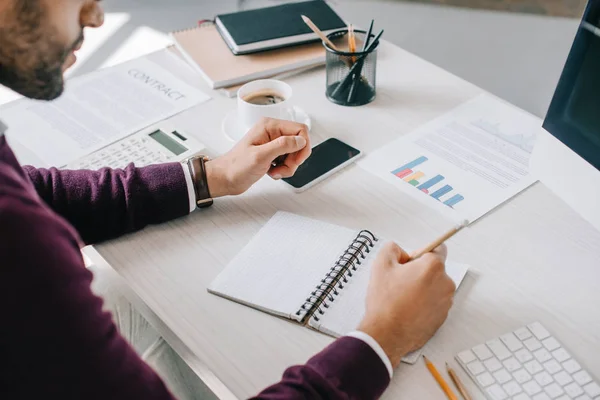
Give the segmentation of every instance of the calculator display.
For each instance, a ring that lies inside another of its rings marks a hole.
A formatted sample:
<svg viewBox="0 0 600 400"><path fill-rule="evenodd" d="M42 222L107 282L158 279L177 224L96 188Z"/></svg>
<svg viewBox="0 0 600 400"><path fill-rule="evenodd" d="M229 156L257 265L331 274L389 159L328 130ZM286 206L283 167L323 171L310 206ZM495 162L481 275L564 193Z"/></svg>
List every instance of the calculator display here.
<svg viewBox="0 0 600 400"><path fill-rule="evenodd" d="M188 149L173 139L169 137L166 133L160 130L158 130L148 135L153 139L167 149L177 156L187 151Z"/></svg>

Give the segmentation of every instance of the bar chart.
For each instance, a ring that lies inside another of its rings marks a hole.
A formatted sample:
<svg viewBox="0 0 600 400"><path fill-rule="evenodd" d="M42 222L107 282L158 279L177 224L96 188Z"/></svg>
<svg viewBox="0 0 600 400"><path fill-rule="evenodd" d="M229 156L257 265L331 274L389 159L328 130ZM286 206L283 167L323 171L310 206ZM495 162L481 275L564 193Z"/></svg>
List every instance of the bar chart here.
<svg viewBox="0 0 600 400"><path fill-rule="evenodd" d="M417 169L417 167L424 167L429 160L426 156L422 156L392 171L392 174L426 194L441 202L448 207L453 208L466 199L462 194L454 193L455 188L445 182L446 178L441 174L428 174Z"/></svg>

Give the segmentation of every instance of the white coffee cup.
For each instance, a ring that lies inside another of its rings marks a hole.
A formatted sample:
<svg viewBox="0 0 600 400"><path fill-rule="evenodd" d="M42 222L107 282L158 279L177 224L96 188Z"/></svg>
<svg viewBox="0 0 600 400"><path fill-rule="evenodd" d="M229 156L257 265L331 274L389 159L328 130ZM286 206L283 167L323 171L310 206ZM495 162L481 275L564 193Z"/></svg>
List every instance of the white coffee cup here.
<svg viewBox="0 0 600 400"><path fill-rule="evenodd" d="M238 115L240 124L244 134L264 117L294 121L296 120L296 114L293 106L291 102L293 91L289 85L281 81L269 79L264 80L259 80L251 82L241 87L238 92ZM260 105L250 103L245 100L254 95L258 95L262 93L272 93L276 94L284 100L276 104Z"/></svg>

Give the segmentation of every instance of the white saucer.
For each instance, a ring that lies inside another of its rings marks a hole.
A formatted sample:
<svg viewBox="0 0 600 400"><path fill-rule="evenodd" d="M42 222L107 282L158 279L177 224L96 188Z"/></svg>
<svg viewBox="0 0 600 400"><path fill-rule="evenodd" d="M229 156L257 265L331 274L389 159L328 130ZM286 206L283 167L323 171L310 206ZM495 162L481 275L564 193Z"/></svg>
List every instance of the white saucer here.
<svg viewBox="0 0 600 400"><path fill-rule="evenodd" d="M233 142L236 142L242 138L247 132L247 131L240 123L237 110L233 110L227 114L222 123L222 129L224 134L227 139ZM309 115L302 109L296 106L294 106L296 117L296 122L302 123L308 126L309 132L311 129L311 119Z"/></svg>

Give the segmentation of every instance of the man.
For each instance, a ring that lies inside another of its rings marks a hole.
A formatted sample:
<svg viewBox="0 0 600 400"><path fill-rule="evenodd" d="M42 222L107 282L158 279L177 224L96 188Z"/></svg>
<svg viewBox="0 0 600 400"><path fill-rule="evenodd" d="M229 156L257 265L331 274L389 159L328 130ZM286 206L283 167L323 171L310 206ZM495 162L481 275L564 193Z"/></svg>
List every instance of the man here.
<svg viewBox="0 0 600 400"><path fill-rule="evenodd" d="M232 151L212 161L196 158L183 165L176 163L140 168L130 165L125 170L63 171L20 167L9 146L2 127L0 137L0 298L3 308L0 347L3 368L0 377L0 399L169 399L174 398L163 382L119 334L109 314L102 311L102 301L91 292L92 275L85 267L79 250L82 243L94 243L188 214L191 200L202 206L210 204L212 198L243 193L266 173L275 179L291 176L310 153L310 142L305 125L266 119L257 125ZM303 365L288 369L280 382L258 395L260 399L309 398L377 398L382 394L402 356L424 344L444 321L450 308L455 287L444 271L445 248L411 263L407 254L395 244L386 244L374 265L364 320L355 332L338 340ZM51 100L63 92L62 72L76 61L73 52L82 45L84 28L101 26L104 14L96 0L0 0L0 83L30 98ZM284 165L273 168L270 163L277 157L287 154Z"/></svg>

